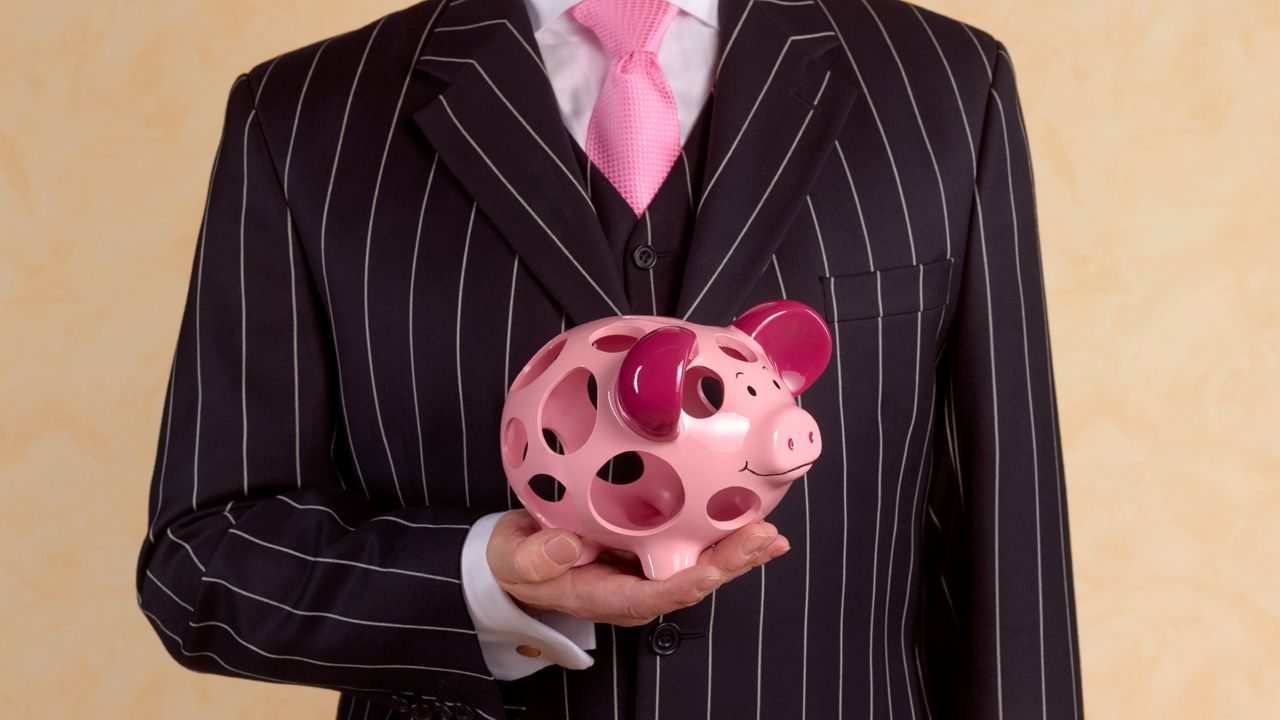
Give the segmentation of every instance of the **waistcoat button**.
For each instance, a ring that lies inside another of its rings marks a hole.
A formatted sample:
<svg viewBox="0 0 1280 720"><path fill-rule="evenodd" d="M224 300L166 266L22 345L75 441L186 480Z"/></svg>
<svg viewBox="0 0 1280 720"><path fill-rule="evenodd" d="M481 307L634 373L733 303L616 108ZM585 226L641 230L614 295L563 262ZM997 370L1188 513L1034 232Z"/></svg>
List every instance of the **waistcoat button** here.
<svg viewBox="0 0 1280 720"><path fill-rule="evenodd" d="M656 263L657 257L656 253L651 245L646 244L638 247L632 252L632 258L635 265L642 270L650 270Z"/></svg>

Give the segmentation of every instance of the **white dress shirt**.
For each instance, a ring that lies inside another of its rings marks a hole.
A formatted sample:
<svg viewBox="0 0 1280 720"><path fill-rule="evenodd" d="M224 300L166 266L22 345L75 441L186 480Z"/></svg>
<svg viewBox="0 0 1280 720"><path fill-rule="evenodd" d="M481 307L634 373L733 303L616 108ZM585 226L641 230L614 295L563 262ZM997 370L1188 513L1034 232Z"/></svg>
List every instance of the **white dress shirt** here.
<svg viewBox="0 0 1280 720"><path fill-rule="evenodd" d="M501 511L480 518L467 534L462 551L462 583L464 597L490 671L499 681L520 678L554 663L573 670L591 666L595 660L585 651L596 648L595 623L555 611L532 616L522 611L491 575L485 549ZM612 59L593 32L566 12L578 0L525 0L531 22L564 123L580 146L585 147L590 117ZM718 50L718 0L669 0L681 10L672 21L660 45L657 59L676 101L682 145L709 96ZM516 651L522 645L540 652L532 658Z"/></svg>

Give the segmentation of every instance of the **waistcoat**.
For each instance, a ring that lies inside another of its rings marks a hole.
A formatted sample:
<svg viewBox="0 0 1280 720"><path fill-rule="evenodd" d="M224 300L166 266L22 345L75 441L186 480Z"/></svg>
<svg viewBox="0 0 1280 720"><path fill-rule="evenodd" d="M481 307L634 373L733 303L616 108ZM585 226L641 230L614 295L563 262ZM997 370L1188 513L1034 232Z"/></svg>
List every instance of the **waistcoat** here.
<svg viewBox="0 0 1280 720"><path fill-rule="evenodd" d="M711 108L714 94L710 94L697 116L676 160L651 201L642 214L637 216L612 184L590 160L586 152L566 128L593 206L616 261L621 264L627 296L633 314L675 315L682 273L692 236L705 158Z"/></svg>

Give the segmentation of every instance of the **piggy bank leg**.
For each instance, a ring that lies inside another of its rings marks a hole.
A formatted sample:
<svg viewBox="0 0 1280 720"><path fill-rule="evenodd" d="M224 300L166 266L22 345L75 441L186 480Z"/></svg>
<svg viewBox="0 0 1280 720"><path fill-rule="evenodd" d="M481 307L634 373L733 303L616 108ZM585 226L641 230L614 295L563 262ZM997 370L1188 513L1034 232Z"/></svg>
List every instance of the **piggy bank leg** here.
<svg viewBox="0 0 1280 720"><path fill-rule="evenodd" d="M594 561L599 554L602 548L601 546L589 540L582 539L582 550L578 560L574 563L572 567L576 567L584 565Z"/></svg>
<svg viewBox="0 0 1280 720"><path fill-rule="evenodd" d="M651 580L665 580L680 570L693 566L704 548L696 544L682 544L678 545L665 545L659 548L647 549L637 554L645 574Z"/></svg>

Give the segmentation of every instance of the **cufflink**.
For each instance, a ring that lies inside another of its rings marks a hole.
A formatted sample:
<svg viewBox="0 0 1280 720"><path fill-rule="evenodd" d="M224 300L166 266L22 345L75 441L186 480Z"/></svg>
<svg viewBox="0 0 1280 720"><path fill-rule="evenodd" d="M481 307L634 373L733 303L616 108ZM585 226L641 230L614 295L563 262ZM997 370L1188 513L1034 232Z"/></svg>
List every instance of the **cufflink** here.
<svg viewBox="0 0 1280 720"><path fill-rule="evenodd" d="M517 653L523 656L532 658L541 656L542 652L539 648L533 645L523 644L516 648Z"/></svg>

